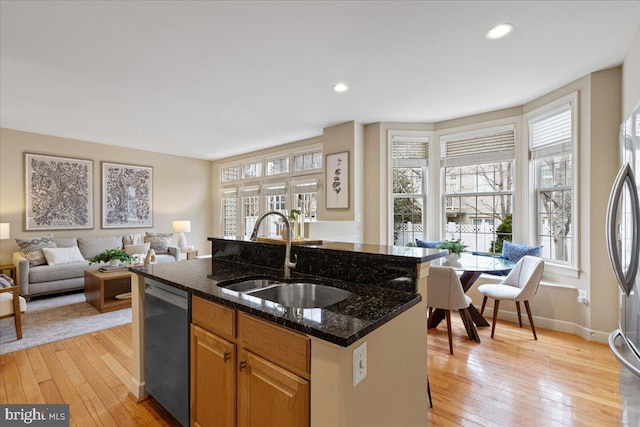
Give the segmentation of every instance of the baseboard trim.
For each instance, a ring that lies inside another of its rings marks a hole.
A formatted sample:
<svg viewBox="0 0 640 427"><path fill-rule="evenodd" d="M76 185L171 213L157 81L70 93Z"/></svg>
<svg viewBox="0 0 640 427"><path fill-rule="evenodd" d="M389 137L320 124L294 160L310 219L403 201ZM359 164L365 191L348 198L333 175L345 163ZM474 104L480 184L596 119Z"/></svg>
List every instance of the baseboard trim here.
<svg viewBox="0 0 640 427"><path fill-rule="evenodd" d="M588 341L607 343L610 332L596 331L592 330L571 322L563 321L535 316L533 316L536 327L561 332L568 333L579 336ZM498 319L516 323L518 322L517 312L504 310L499 310ZM491 320L493 316L493 309L486 306L484 317ZM523 324L530 325L525 311L523 312L522 320Z"/></svg>

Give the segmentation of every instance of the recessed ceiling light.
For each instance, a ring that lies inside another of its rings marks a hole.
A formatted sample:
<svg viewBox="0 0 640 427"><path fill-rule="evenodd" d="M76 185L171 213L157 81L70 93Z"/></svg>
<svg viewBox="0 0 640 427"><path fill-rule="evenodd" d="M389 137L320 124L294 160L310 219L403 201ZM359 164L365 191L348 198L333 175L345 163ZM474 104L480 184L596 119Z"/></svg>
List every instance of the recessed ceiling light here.
<svg viewBox="0 0 640 427"><path fill-rule="evenodd" d="M334 90L337 92L344 92L348 90L348 87L343 83L339 83L334 86Z"/></svg>
<svg viewBox="0 0 640 427"><path fill-rule="evenodd" d="M513 25L509 24L500 24L493 27L485 33L485 37L490 40L493 40L501 38L509 34L513 29Z"/></svg>

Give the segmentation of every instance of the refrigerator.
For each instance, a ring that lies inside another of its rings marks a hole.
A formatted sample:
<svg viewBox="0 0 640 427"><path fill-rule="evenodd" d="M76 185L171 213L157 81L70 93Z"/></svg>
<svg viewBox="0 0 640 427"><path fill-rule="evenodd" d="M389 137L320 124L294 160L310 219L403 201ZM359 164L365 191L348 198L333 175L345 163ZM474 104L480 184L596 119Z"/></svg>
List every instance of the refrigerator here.
<svg viewBox="0 0 640 427"><path fill-rule="evenodd" d="M632 373L640 379L640 275L639 271L640 257L640 195L638 191L640 175L640 106L621 125L619 142L621 167L612 188L607 209L606 226L606 236L608 253L619 290L618 328L609 335L609 345L616 358Z"/></svg>

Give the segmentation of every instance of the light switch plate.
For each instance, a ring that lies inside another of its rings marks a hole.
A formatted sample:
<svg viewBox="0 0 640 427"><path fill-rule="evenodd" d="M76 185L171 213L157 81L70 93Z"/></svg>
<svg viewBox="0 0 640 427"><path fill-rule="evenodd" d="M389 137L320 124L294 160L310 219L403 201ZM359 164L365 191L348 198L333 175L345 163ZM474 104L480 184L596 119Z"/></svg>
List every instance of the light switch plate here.
<svg viewBox="0 0 640 427"><path fill-rule="evenodd" d="M367 365L366 342L364 342L353 351L353 385L354 387L362 381L366 377L367 373Z"/></svg>

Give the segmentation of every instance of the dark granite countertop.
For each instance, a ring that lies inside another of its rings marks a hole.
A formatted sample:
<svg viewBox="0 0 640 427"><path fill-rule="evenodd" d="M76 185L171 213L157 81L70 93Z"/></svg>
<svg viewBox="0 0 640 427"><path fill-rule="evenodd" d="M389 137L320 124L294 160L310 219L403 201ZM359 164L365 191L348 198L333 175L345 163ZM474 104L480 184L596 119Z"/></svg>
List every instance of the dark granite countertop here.
<svg viewBox="0 0 640 427"><path fill-rule="evenodd" d="M358 243L336 242L325 241L320 245L298 245L292 246L292 250L305 250L308 248L316 250L329 250L333 252L359 253L366 254L370 256L378 256L382 259L389 257L411 259L416 263L422 263L445 256L449 252L441 249L434 249L418 247L398 246L388 246ZM250 242L249 238L245 236L237 236L239 237L209 238L210 241L220 240L244 242ZM258 242L254 244L262 244L271 245L271 243Z"/></svg>
<svg viewBox="0 0 640 427"><path fill-rule="evenodd" d="M253 315L264 319L344 347L348 346L420 302L421 298L420 294L413 292L404 292L366 284L348 283L335 280L292 273L292 279L300 279L341 288L352 292L351 296L343 301L324 308L302 309L287 308L279 304L246 295L218 286L219 282L232 281L242 278L267 277L281 280L282 270L268 268L234 261L220 260L214 258L189 260L180 262L131 267L131 271L190 292L192 294ZM417 258L422 259L428 255L421 251ZM439 254L428 254L431 259L443 255ZM400 248L401 251L414 248Z"/></svg>

